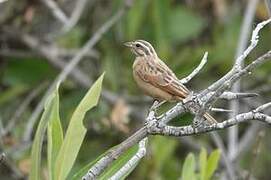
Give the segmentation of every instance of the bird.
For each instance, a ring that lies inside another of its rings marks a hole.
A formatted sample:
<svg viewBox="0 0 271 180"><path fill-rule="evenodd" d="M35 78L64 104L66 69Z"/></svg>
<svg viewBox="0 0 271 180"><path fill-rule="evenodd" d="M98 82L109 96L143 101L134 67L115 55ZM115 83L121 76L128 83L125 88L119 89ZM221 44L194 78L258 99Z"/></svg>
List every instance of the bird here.
<svg viewBox="0 0 271 180"><path fill-rule="evenodd" d="M140 89L146 94L151 97L160 102L177 102L182 101L192 93L188 88L182 84L175 74L158 56L155 50L152 45L148 42L144 40L137 40L133 41L130 41L123 44L129 48L136 57L132 66L133 70L133 77ZM205 112L204 117L211 125L218 122L209 114Z"/></svg>

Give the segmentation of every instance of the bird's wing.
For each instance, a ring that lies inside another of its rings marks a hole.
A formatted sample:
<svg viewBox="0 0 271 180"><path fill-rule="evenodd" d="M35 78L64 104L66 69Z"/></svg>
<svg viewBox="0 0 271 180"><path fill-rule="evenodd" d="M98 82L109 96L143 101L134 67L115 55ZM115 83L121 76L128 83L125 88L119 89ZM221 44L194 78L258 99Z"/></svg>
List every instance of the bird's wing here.
<svg viewBox="0 0 271 180"><path fill-rule="evenodd" d="M151 84L156 87L161 89L175 96L177 96L181 98L185 98L189 93L189 90L182 84L181 84L176 76L167 66L167 65L160 60L153 60L147 59L149 60L144 60L144 61L141 67L136 70L136 71L138 75L142 80Z"/></svg>

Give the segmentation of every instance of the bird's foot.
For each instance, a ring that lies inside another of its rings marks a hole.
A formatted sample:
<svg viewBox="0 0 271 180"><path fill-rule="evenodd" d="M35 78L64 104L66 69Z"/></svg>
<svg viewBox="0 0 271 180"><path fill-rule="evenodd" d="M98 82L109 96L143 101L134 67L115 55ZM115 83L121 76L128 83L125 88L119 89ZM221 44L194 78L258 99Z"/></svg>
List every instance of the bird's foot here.
<svg viewBox="0 0 271 180"><path fill-rule="evenodd" d="M150 109L149 111L156 111L157 107L159 103L159 101L155 100L153 103L153 104Z"/></svg>
<svg viewBox="0 0 271 180"><path fill-rule="evenodd" d="M151 110L155 111L156 110L167 101L162 101L160 102L157 100L156 99L150 109Z"/></svg>

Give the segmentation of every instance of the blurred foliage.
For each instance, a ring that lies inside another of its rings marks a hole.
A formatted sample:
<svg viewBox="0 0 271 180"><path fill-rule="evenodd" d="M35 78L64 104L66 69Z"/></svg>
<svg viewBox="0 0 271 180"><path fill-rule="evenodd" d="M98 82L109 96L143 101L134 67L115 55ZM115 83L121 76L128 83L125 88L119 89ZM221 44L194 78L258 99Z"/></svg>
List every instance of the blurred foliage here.
<svg viewBox="0 0 271 180"><path fill-rule="evenodd" d="M143 102L142 93L133 81L131 69L134 57L122 44L126 41L137 39L144 39L152 43L161 59L181 78L189 73L200 61L205 51L209 52L208 62L201 73L187 85L192 90L197 92L206 87L227 72L233 63L244 13L247 1L219 0L186 1L168 0L136 0L125 16L108 32L104 36L94 49L98 52L98 58L85 57L78 67L92 79L96 79L104 71L108 72L103 81L105 90L119 95L124 98L133 99L132 105L141 115L150 105ZM123 2L119 0L88 1L77 25L67 33L52 39L52 35L60 31L62 25L44 4L34 1L22 1L10 0L4 3L0 3L0 27L11 26L33 35L46 44L53 43L67 51L81 48L97 29L117 11ZM45 82L50 82L55 78L59 71L43 57L39 56L12 35L0 33L0 46L0 111L1 129L7 125L26 98L41 84ZM198 158L191 154L187 156L191 151L199 151L181 139L165 137L151 137L149 143L148 154L130 175L128 179L177 179L182 176L189 177L194 173L202 179L210 178L217 167L207 163L216 164L216 155L210 155L207 160L207 153L202 150ZM97 107L92 109L90 114L86 114L84 123L88 130L86 137L80 149L76 150L77 158L69 176L71 178L76 172L80 173L75 178L80 177L99 155L120 142L143 124L142 119L123 112L119 114L124 114L117 123L121 124L129 130L125 132L113 123L112 112L119 103L109 103L102 98ZM29 174L30 168L26 165L29 160L29 147L21 148L21 139L30 116L44 91L34 97L19 117L19 121L13 129L2 138L1 150L10 152L12 159L19 168L25 174ZM62 83L59 94L60 98L60 112L61 126L66 133L75 108L88 91L71 78ZM242 81L242 86L251 90L270 83L271 64L267 63ZM253 175L260 179L268 179L271 175L267 168L271 166L270 148L271 144L267 137L263 141L262 152L257 160L257 167ZM261 31L259 44L249 57L248 62L270 49L270 26ZM250 149L243 154L237 164L241 166L239 174L244 174L244 171L248 171L251 158L252 150ZM263 2L259 2L253 26L267 17L267 12ZM68 0L55 0L69 16L77 1ZM209 150L215 147L208 136L196 136L198 146L204 146ZM183 125L191 122L191 115L186 115L181 120L178 116L171 124L178 125ZM135 152L137 147L133 147L122 157L124 161ZM187 168L186 164L194 164L196 171L189 169L184 171L191 174L181 173L181 169ZM4 171L0 173L1 179L10 179L9 172ZM262 98L270 102L270 90L264 92ZM16 50L31 54L25 57L17 56ZM47 144L50 150L54 149L53 143L49 136ZM131 113L130 105L125 99L125 109ZM160 110L164 111L174 104L170 102ZM223 114L216 114L219 120L228 117ZM241 125L240 134L246 130L247 125ZM5 55L1 50L11 50L10 55ZM62 61L69 62L71 56L65 56ZM226 142L226 133L221 133L222 139ZM249 108L245 104L241 111L245 111ZM55 161L54 154L51 154L51 162ZM51 128L60 126L51 123ZM49 172L44 167L41 172ZM88 167L80 171L83 166ZM116 165L111 168L120 168ZM196 159L200 159L198 164Z"/></svg>

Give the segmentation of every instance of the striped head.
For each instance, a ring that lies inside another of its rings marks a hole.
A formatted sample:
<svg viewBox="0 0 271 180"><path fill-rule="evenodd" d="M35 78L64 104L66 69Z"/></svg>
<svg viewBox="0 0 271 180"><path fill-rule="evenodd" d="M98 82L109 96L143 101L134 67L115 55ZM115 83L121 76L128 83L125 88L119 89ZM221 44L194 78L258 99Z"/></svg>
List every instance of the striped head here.
<svg viewBox="0 0 271 180"><path fill-rule="evenodd" d="M154 49L150 43L146 41L142 40L137 40L133 41L124 43L125 46L129 48L130 48L130 49L137 57L146 56L152 56L157 57L157 55Z"/></svg>

